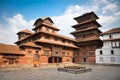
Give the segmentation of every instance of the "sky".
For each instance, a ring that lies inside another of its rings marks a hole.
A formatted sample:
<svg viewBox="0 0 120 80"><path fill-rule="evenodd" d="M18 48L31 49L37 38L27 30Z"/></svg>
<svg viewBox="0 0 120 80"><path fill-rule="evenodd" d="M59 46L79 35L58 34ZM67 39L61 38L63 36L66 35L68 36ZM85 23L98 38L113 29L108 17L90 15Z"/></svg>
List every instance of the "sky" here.
<svg viewBox="0 0 120 80"><path fill-rule="evenodd" d="M92 11L100 18L96 21L103 26L100 28L99 29L103 32L110 29L118 27L120 27L120 0L0 0L0 43L13 44L18 40L17 32L23 30L23 29L27 29L31 30L35 27L33 25L36 19L47 16L51 18L53 21L56 27L57 27L60 29L59 33L66 36L73 37L70 33L71 32L76 31L70 26L77 24L77 23L73 18Z"/></svg>

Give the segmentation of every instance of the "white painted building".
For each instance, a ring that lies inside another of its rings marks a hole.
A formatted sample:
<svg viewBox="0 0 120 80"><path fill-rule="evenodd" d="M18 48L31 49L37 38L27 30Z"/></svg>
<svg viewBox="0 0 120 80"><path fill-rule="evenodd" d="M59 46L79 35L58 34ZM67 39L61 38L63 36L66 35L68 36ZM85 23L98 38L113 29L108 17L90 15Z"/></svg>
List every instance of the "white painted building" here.
<svg viewBox="0 0 120 80"><path fill-rule="evenodd" d="M103 33L102 34L101 36L103 40L103 47L101 49L97 49L96 52L96 63L109 64L120 64L120 28L116 28L109 30Z"/></svg>

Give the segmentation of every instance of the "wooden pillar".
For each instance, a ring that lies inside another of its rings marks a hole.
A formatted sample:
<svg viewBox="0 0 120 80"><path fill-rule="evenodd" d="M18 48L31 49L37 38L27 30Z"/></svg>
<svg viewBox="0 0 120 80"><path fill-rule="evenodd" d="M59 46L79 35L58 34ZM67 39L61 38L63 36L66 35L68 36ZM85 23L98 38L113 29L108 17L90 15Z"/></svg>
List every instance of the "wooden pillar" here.
<svg viewBox="0 0 120 80"><path fill-rule="evenodd" d="M55 57L52 57L52 63L54 63L55 59Z"/></svg>
<svg viewBox="0 0 120 80"><path fill-rule="evenodd" d="M59 57L57 57L57 63L59 63Z"/></svg>

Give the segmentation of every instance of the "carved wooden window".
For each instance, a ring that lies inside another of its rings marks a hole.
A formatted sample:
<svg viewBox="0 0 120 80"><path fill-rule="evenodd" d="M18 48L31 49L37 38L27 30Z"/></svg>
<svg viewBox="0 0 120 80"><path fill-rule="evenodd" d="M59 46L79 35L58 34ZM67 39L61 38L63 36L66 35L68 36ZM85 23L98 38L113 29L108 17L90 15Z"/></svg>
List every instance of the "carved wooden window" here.
<svg viewBox="0 0 120 80"><path fill-rule="evenodd" d="M62 52L62 55L65 56L65 52Z"/></svg>
<svg viewBox="0 0 120 80"><path fill-rule="evenodd" d="M39 55L38 54L34 54L34 60L39 60Z"/></svg>
<svg viewBox="0 0 120 80"><path fill-rule="evenodd" d="M44 54L49 54L49 50L44 50Z"/></svg>
<svg viewBox="0 0 120 80"><path fill-rule="evenodd" d="M70 53L67 53L67 55L70 55Z"/></svg>
<svg viewBox="0 0 120 80"><path fill-rule="evenodd" d="M49 39L50 37L51 36L47 35L46 34L45 39Z"/></svg>
<svg viewBox="0 0 120 80"><path fill-rule="evenodd" d="M32 54L32 50L28 50L28 53L31 54Z"/></svg>

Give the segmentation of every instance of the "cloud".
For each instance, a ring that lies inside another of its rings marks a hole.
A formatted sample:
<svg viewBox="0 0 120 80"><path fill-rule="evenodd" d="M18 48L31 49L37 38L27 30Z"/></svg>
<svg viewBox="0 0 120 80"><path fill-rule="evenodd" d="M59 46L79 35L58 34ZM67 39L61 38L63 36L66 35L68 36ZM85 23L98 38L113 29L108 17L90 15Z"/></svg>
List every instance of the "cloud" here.
<svg viewBox="0 0 120 80"><path fill-rule="evenodd" d="M101 13L106 13L107 11L116 12L117 11L119 6L118 6L117 2L113 2L115 3L110 3L105 6L102 8L103 12Z"/></svg>
<svg viewBox="0 0 120 80"><path fill-rule="evenodd" d="M98 23L105 24L109 24L109 25L117 21L119 19L115 17L111 15L112 16L106 16L100 15L99 18L101 19L97 20L100 22Z"/></svg>
<svg viewBox="0 0 120 80"><path fill-rule="evenodd" d="M118 27L116 26L120 25L115 23L120 23L118 22L120 19L120 14L119 7L120 7L117 2L113 2L109 0L110 1L106 0L92 0L92 2L91 3L87 3L82 5L70 5L65 11L62 15L58 16L54 16L52 17L54 22L55 22L55 24L59 26L61 30L60 33L64 34L71 37L71 35L69 33L75 30L70 27L75 24L77 24L75 20L73 20L73 18L81 15L85 13L93 11L98 15L99 19L97 21L104 27L100 28L103 32L104 31L107 29L113 28L114 26ZM115 24L116 24L116 25L112 25Z"/></svg>
<svg viewBox="0 0 120 80"><path fill-rule="evenodd" d="M34 20L26 21L22 15L21 14L17 14L15 15L11 18L8 18L4 16L3 17L5 21L5 24L0 24L0 33L1 31L0 35L3 35L1 36L0 37L0 43L11 43L9 44L13 43L17 41L17 37L16 33L21 30L26 29L24 28L32 29L33 26L32 26L34 22Z"/></svg>
<svg viewBox="0 0 120 80"><path fill-rule="evenodd" d="M108 29L120 26L120 22L119 24L120 18L120 5L119 7L118 2L114 1L114 2L111 0L90 0L92 1L81 5L78 4L74 5L67 6L69 7L63 12L64 13L58 16L51 16L52 19L55 24L60 30L60 32L59 33L63 35L73 37L73 36L69 34L70 32L75 31L71 26L75 24L77 24L77 23L73 18L81 15L85 13L93 11L97 14L99 18L98 22L102 25L102 28L99 28L103 31L108 30ZM10 18L8 17L3 16L4 20L5 18L6 24L4 24L0 23L0 35L3 35L1 36L0 37L0 42L7 43L15 43L13 42L17 41L17 37L16 33L19 31L24 29L27 28L30 30L33 28L33 24L35 20L34 19L32 20L26 21L23 16L24 15L18 14L17 14Z"/></svg>

